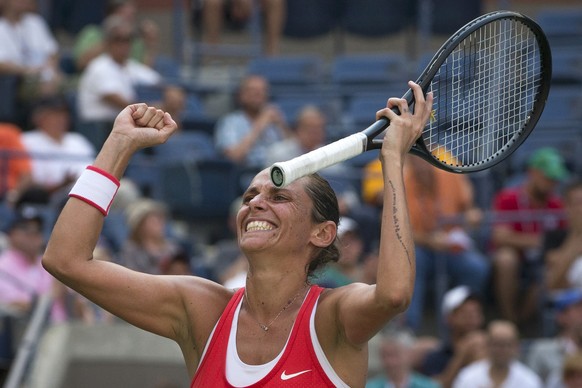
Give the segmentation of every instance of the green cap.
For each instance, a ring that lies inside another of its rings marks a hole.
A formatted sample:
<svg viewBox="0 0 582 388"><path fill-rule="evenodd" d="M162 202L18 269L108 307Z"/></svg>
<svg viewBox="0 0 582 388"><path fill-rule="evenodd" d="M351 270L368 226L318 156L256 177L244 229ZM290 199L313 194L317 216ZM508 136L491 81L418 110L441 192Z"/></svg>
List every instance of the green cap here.
<svg viewBox="0 0 582 388"><path fill-rule="evenodd" d="M562 156L555 148L544 147L537 150L533 153L529 160L529 166L540 171L548 178L555 180L563 180L567 178L569 174Z"/></svg>

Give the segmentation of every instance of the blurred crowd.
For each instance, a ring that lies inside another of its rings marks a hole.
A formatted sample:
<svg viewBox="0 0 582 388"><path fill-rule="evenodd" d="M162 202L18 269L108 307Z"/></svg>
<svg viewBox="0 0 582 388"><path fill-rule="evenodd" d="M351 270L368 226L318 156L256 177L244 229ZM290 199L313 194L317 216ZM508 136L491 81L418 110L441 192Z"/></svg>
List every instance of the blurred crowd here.
<svg viewBox="0 0 582 388"><path fill-rule="evenodd" d="M369 387L466 387L470 386L537 387L580 387L582 383L582 181L558 148L542 147L529 152L525 166L494 186L489 202L477 201L480 188L470 176L446 173L411 155L405 163L405 181L417 263L414 296L410 307L371 342ZM78 175L95 157L117 113L127 105L143 100L142 88L156 87L148 102L169 111L178 122L188 113L188 88L155 70L160 48L159 25L141 17L132 0L110 0L102 23L86 25L74 38L69 66L64 68L59 43L32 0L0 0L0 77L18 78L14 117L0 123L0 320L28 318L40 295L52 295L50 319L53 324L78 320L89 324L112 324L114 317L49 277L39 262L53 223ZM95 259L112 261L144 273L203 276L233 289L245 284L246 262L238 249L234 222L241 200L234 194L218 217L218 227L212 235L199 233L211 221L183 218L175 208L157 195L156 164L124 178L94 254ZM238 195L249 177L275 162L294 158L330 141L330 116L318 106L306 103L289 118L271 97L269 80L258 73L242 76L233 96L233 108L214 122L206 150L216 153L212 157L235 167ZM342 217L337 232L342 258L313 277L312 282L331 288L355 282L374 284L383 186L379 161L373 156L359 164L341 163L322 171L336 189ZM221 1L194 2L195 17L204 17L204 37L211 43L220 42L221 15L227 15L229 23L238 23L250 17L247 1L231 1L226 11ZM268 27L264 54L276 56L284 18L284 1L262 1ZM0 330L0 370L7 369L18 345L8 340L13 334ZM181 129L175 136L179 140L195 129ZM155 155L156 150L144 150L137 158Z"/></svg>

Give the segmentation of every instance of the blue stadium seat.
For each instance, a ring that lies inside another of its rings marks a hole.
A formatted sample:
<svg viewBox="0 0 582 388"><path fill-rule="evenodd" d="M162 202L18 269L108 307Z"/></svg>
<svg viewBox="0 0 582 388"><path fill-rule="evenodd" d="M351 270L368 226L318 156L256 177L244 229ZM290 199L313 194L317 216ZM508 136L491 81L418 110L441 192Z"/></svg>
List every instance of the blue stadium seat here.
<svg viewBox="0 0 582 388"><path fill-rule="evenodd" d="M560 128L566 126L577 126L579 129L582 125L582 86L562 86L554 85L551 89L542 114L538 123L538 130L542 130L546 128Z"/></svg>
<svg viewBox="0 0 582 388"><path fill-rule="evenodd" d="M183 130L169 138L166 143L156 146L152 151L158 163L163 163L188 160L213 159L219 157L212 138L208 133L202 131L192 130L185 131Z"/></svg>
<svg viewBox="0 0 582 388"><path fill-rule="evenodd" d="M393 97L399 97L405 92L401 89L386 89L385 91L373 93L356 93L351 96L345 106L343 120L345 124L353 128L351 132L361 131L370 125L375 121L375 115L377 111L382 109L386 106L388 98Z"/></svg>
<svg viewBox="0 0 582 388"><path fill-rule="evenodd" d="M51 14L49 18L49 24L55 30L63 29L68 33L74 35L80 32L86 25L91 24L99 25L106 16L107 0L52 0Z"/></svg>
<svg viewBox="0 0 582 388"><path fill-rule="evenodd" d="M575 9L565 8L544 8L537 13L536 20L546 35L552 48L561 48L582 49L582 8Z"/></svg>
<svg viewBox="0 0 582 388"><path fill-rule="evenodd" d="M451 35L467 23L479 16L483 13L483 0L432 0L431 19L431 31L433 34L446 35Z"/></svg>
<svg viewBox="0 0 582 388"><path fill-rule="evenodd" d="M154 102L159 102L163 100L163 87L159 85L142 84L138 84L134 86L138 101L143 102L149 103Z"/></svg>
<svg viewBox="0 0 582 388"><path fill-rule="evenodd" d="M289 92L308 89L313 90L321 85L323 72L323 62L322 58L316 55L287 55L289 56L267 57L259 57L250 61L247 67L247 73L261 75L269 81L272 93L277 94L282 91Z"/></svg>
<svg viewBox="0 0 582 388"><path fill-rule="evenodd" d="M363 36L372 37L380 37L398 33L410 25L414 17L414 8L415 2L404 0L345 0L345 8L342 16L342 25L347 33Z"/></svg>
<svg viewBox="0 0 582 388"><path fill-rule="evenodd" d="M578 50L566 48L559 48L555 49L552 49L552 84L570 84L574 83L578 84L582 84L582 50Z"/></svg>
<svg viewBox="0 0 582 388"><path fill-rule="evenodd" d="M188 91L186 96L185 109L181 118L183 128L187 131L202 131L208 134L213 134L216 119L208 115L204 102L199 96L198 93L192 91Z"/></svg>
<svg viewBox="0 0 582 388"><path fill-rule="evenodd" d="M286 21L283 32L284 36L290 38L312 38L321 36L331 32L338 24L339 15L337 10L341 9L337 4L337 0L295 0L286 2L287 9L286 14Z"/></svg>
<svg viewBox="0 0 582 388"><path fill-rule="evenodd" d="M181 72L180 63L172 57L165 55L158 55L155 59L153 66L154 70L161 74L164 79L166 83L177 84L181 83Z"/></svg>
<svg viewBox="0 0 582 388"><path fill-rule="evenodd" d="M17 118L16 109L17 93L17 89L19 80L17 76L0 75L0 121L14 122Z"/></svg>
<svg viewBox="0 0 582 388"><path fill-rule="evenodd" d="M579 127L548 130L535 129L524 142L509 158L510 170L513 175L523 173L526 169L528 160L530 156L535 150L545 147L552 147L557 149L564 158L567 166L570 171L577 174L582 174L582 160L579 155L582 155L582 133Z"/></svg>
<svg viewBox="0 0 582 388"><path fill-rule="evenodd" d="M210 219L226 219L231 203L239 194L239 186L237 166L227 160L214 159L161 164L161 178L160 182L161 192L161 198L168 206L176 219L190 221L202 221Z"/></svg>
<svg viewBox="0 0 582 388"><path fill-rule="evenodd" d="M337 93L346 98L356 92L382 92L388 89L394 89L396 85L403 89L410 77L408 63L404 54L393 53L391 54L348 54L336 57L332 64L331 75L331 84L337 89Z"/></svg>
<svg viewBox="0 0 582 388"><path fill-rule="evenodd" d="M313 105L320 109L326 117L328 125L330 124L338 122L339 101L323 94L311 93L307 93L303 94L278 96L273 97L273 102L279 107L285 116L288 122L292 125L294 124L301 110L308 105Z"/></svg>

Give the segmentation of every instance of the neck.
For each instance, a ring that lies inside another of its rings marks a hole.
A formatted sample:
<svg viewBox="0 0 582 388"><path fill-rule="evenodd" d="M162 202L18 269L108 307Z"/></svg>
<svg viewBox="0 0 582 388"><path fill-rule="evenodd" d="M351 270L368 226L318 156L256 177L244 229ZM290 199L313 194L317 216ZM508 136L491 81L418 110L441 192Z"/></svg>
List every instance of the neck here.
<svg viewBox="0 0 582 388"><path fill-rule="evenodd" d="M492 363L489 369L489 374L491 378L494 382L498 384L506 379L509 372L509 365L497 365Z"/></svg>
<svg viewBox="0 0 582 388"><path fill-rule="evenodd" d="M3 17L12 23L16 23L20 21L22 18L23 14L15 12L7 11L3 16Z"/></svg>
<svg viewBox="0 0 582 388"><path fill-rule="evenodd" d="M295 303L303 297L307 291L308 287L305 277L301 278L297 278L291 274L284 276L277 276L257 275L250 268L247 277L245 292L247 298L247 302L258 318L278 313L283 306L299 294Z"/></svg>
<svg viewBox="0 0 582 388"><path fill-rule="evenodd" d="M61 131L57 131L43 130L43 131L45 134L56 142L59 143L61 143L64 137L64 133Z"/></svg>
<svg viewBox="0 0 582 388"><path fill-rule="evenodd" d="M408 380L408 376L409 374L405 371L395 371L389 374L388 373L388 377L393 386L397 388L402 387L406 387L407 385L406 384Z"/></svg>

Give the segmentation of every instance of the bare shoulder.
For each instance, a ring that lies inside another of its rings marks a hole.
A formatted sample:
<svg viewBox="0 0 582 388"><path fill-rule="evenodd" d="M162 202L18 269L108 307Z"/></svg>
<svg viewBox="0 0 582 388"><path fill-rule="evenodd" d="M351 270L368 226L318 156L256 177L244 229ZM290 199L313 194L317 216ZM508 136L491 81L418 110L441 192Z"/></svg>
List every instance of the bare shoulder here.
<svg viewBox="0 0 582 388"><path fill-rule="evenodd" d="M228 303L234 294L234 290L228 289L217 283L204 278L193 276L172 276L171 279L177 289L179 295L183 306L184 316L178 337L183 341L188 342L198 349L202 349L214 327Z"/></svg>
<svg viewBox="0 0 582 388"><path fill-rule="evenodd" d="M372 286L362 283L353 283L348 285L331 289L325 289L322 293L318 302L316 320L317 324L330 329L335 327L339 335L340 329L339 320L340 309L343 303L345 305L351 299L364 292Z"/></svg>
<svg viewBox="0 0 582 388"><path fill-rule="evenodd" d="M370 285L363 283L355 283L351 283L351 284L336 288L330 289L325 289L322 293L318 305L319 307L328 308L337 308L338 304L343 300L344 300L348 297L358 293L363 292L371 287Z"/></svg>

